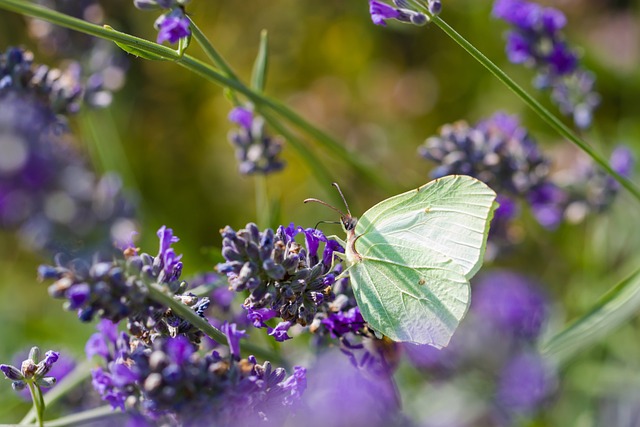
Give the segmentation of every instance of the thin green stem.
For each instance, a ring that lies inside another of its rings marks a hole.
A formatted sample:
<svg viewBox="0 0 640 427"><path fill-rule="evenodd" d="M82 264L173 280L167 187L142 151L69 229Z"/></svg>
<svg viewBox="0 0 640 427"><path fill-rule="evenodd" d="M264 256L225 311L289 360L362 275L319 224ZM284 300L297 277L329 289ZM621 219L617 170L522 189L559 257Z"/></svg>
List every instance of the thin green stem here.
<svg viewBox="0 0 640 427"><path fill-rule="evenodd" d="M442 30L496 77L512 91L529 107L558 133L565 138L572 142L585 152L601 167L633 195L640 202L640 189L635 184L619 174L612 168L604 157L597 152L586 142L564 124L537 101L495 64L474 46L438 16L431 16L431 21Z"/></svg>
<svg viewBox="0 0 640 427"><path fill-rule="evenodd" d="M124 415L124 413L118 410L115 410L109 405L99 407L95 408L45 422L45 427L57 427L80 426L87 425L93 422L107 418L111 418ZM121 425L125 423L114 422L115 425Z"/></svg>
<svg viewBox="0 0 640 427"><path fill-rule="evenodd" d="M193 37L198 43L210 60L230 78L236 81L239 81L239 79L233 70L224 59L217 51L209 40L192 19L190 18Z"/></svg>
<svg viewBox="0 0 640 427"><path fill-rule="evenodd" d="M37 385L32 382L27 382L28 387L31 395L35 410L37 423L39 427L43 427L44 403L39 389Z"/></svg>
<svg viewBox="0 0 640 427"><path fill-rule="evenodd" d="M187 306L166 293L162 287L156 283L147 283L150 298L164 306L169 307L177 315L186 320L199 329L219 344L224 345L228 345L227 338L221 331L210 324ZM256 355L258 357L278 363L282 362L282 358L278 355L250 343L242 343L242 349L247 353Z"/></svg>
<svg viewBox="0 0 640 427"><path fill-rule="evenodd" d="M73 389L89 378L91 371L91 361L86 360L75 367L73 371L66 376L49 391L44 396L45 405L49 407ZM19 423L22 424L28 424L32 422L36 419L36 411L32 408Z"/></svg>
<svg viewBox="0 0 640 427"><path fill-rule="evenodd" d="M254 181L256 200L256 218L258 222L258 226L263 229L271 226L271 210L267 187L267 178L264 174L258 173L254 175Z"/></svg>
<svg viewBox="0 0 640 427"><path fill-rule="evenodd" d="M0 8L42 19L48 22L128 46L139 52L144 52L162 59L175 61L184 67L212 82L242 94L255 104L257 109L262 113L263 108L270 109L316 140L324 147L335 155L339 157L360 173L369 183L389 191L398 190L386 180L371 166L362 161L358 153L351 153L344 145L311 124L285 105L249 88L236 79L188 55L181 55L171 48L109 28L105 28L46 8L23 0L0 0ZM218 65L225 63L217 52L204 50L207 55L213 54ZM194 32L194 37L204 34Z"/></svg>

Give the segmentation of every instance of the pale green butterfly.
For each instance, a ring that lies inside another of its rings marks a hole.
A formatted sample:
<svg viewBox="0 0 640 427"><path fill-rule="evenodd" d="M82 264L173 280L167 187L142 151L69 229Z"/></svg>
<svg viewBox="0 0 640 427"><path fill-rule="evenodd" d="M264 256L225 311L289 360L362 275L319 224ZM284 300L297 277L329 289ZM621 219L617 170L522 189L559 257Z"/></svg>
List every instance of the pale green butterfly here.
<svg viewBox="0 0 640 427"><path fill-rule="evenodd" d="M447 345L470 304L470 279L482 265L490 223L497 205L495 192L482 182L469 176L451 175L434 180L416 189L388 198L369 209L358 219L352 217L347 204L347 215L317 198L304 200L322 203L340 213L343 227L347 234L347 244L338 239L345 248L344 258L354 294L363 317L374 330L394 340L426 344L441 348ZM334 184L344 199L338 185Z"/></svg>

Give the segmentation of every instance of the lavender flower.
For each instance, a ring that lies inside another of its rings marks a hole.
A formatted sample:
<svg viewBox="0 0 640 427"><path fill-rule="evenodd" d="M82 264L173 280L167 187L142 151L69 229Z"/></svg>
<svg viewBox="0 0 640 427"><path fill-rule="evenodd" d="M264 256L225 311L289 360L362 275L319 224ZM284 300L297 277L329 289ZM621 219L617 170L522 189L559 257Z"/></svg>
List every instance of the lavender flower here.
<svg viewBox="0 0 640 427"><path fill-rule="evenodd" d="M114 93L124 86L128 64L126 54L113 43L37 19L28 19L28 35L37 42L38 50L60 59L74 58L66 67L63 74L72 77L73 81L81 82L83 88L82 99L85 106L100 108L110 105ZM97 0L38 0L37 3L65 14L100 25L104 23L105 11Z"/></svg>
<svg viewBox="0 0 640 427"><path fill-rule="evenodd" d="M257 116L249 109L240 107L236 107L229 113L229 120L241 127L229 133L229 140L235 148L236 157L239 163L238 168L240 173L244 175L259 174L264 174L264 175L282 170L286 164L278 157L282 150L283 142L278 138L274 138L266 134L264 128L264 121L261 117Z"/></svg>
<svg viewBox="0 0 640 427"><path fill-rule="evenodd" d="M134 6L139 9L144 10L154 10L163 9L168 11L158 17L153 26L158 30L157 43L162 43L168 40L172 45L183 39L191 36L190 23L185 11L185 7L191 0L134 0Z"/></svg>
<svg viewBox="0 0 640 427"><path fill-rule="evenodd" d="M166 14L161 15L156 21L154 25L157 30L158 30L157 43L162 43L165 41L169 41L169 43L174 44L183 38L189 37L191 33L190 28L190 22L181 9L177 8Z"/></svg>
<svg viewBox="0 0 640 427"><path fill-rule="evenodd" d="M540 89L550 89L552 93L552 100L559 106L562 113L573 116L574 122L579 128L586 128L590 126L594 109L598 106L601 97L593 91L595 77L580 68L577 54L565 43L561 30L566 24L566 17L558 10L522 0L495 0L493 8L493 16L511 24L514 28L507 33L506 51L510 61L517 64L524 64L535 69L538 73L535 80L536 87Z"/></svg>
<svg viewBox="0 0 640 427"><path fill-rule="evenodd" d="M488 184L502 197L510 200L528 198L534 210L540 205L547 207L550 201L539 197L530 197L530 194L542 191L548 184L549 162L538 149L536 142L519 123L517 117L498 112L488 119L471 126L464 122L459 122L441 127L440 135L428 138L418 151L421 156L438 164L431 174L435 178L451 174L463 174L473 176ZM546 218L541 224L549 228L554 228L562 217L560 208L559 221L553 222ZM515 210L510 208L511 214Z"/></svg>
<svg viewBox="0 0 640 427"><path fill-rule="evenodd" d="M223 242L222 255L228 261L217 266L218 272L227 274L231 288L237 291L248 291L249 295L244 303L248 319L255 327L268 329L268 334L278 341L289 339L288 329L294 324L309 326L309 331L314 334L314 345L320 348L334 344L328 339L339 340L340 348L353 364L371 374L388 377L395 367L397 347L387 340L377 338L361 316L347 278L336 280L343 267L340 263L331 271L334 251L345 251L336 241L330 240L318 229L304 229L291 224L287 227L280 226L275 234L270 228L261 233L255 224L248 224L246 228L236 232L229 227L222 230ZM266 322L277 317L284 320L274 327L269 326ZM298 243L294 238L301 233L305 240L305 247Z"/></svg>
<svg viewBox="0 0 640 427"><path fill-rule="evenodd" d="M171 311L150 299L148 295L147 283L152 282L160 284L173 294L174 298L187 306L202 318L209 304L208 298L201 298L185 292L189 284L180 280L182 265L171 246L177 239L170 230L164 226L159 229L160 250L156 258L146 253L138 254L129 250L127 259L123 257L108 261L96 261L91 265L82 260L76 260L64 267L60 261L56 266L40 266L38 276L42 279L52 279L56 281L49 288L49 293L53 298L66 298L65 309L77 311L80 320L89 321L95 316L115 322L128 318L128 330L135 336L145 340L152 340L159 336L185 336L194 343L198 343L202 335L201 331Z"/></svg>
<svg viewBox="0 0 640 427"><path fill-rule="evenodd" d="M22 72L23 68L30 69L30 62L25 61L25 52L13 48L2 57L6 59L4 71L6 86L0 89L0 150L4 154L0 160L0 227L18 231L23 243L31 249L79 254L109 249L112 241L121 231L132 228L133 207L131 202L123 193L120 179L111 173L98 179L87 167L81 155L65 140L69 137L64 130L64 126L56 116L55 111L65 111L70 101L62 95L54 97L54 86L31 86L33 80L21 80L30 75Z"/></svg>
<svg viewBox="0 0 640 427"><path fill-rule="evenodd" d="M331 291L331 286L335 280L335 274L330 271L333 251L342 249L326 243L323 259L318 258L318 242L327 242L327 238L316 230L296 228L293 224L286 228L281 226L275 234L270 228L261 233L255 224L248 224L246 228L236 232L228 226L221 231L223 238L222 253L227 262L218 265L216 270L227 275L231 289L238 291L250 290L250 294L244 303L254 324L262 324L262 320L256 320L265 313L264 308L276 311L283 320L305 326L312 322L320 304ZM307 250L294 240L297 233L303 233L307 239Z"/></svg>
<svg viewBox="0 0 640 427"><path fill-rule="evenodd" d="M391 19L406 23L410 23L416 25L425 25L428 21L428 17L422 13L411 9L408 3L402 0L397 0L393 2L399 7L393 7L383 2L376 0L370 0L369 5L371 18L374 24L384 26L386 26L386 21ZM435 4L440 2L431 2ZM434 9L437 9L437 5Z"/></svg>
<svg viewBox="0 0 640 427"><path fill-rule="evenodd" d="M230 353L230 358L223 358L216 351L204 356L186 337L158 338L152 343L146 343L122 333L116 338L110 333L100 336L107 342L108 354L101 354L106 365L93 371L94 388L115 408L125 409L155 424L163 421L185 425L200 425L204 423L220 425L265 425L278 425L300 398L306 386L305 369L301 367L294 367L294 374L288 378L283 368L274 369L269 362L259 365L253 356L243 360ZM235 325L229 324L229 344L236 347L239 336L236 332Z"/></svg>
<svg viewBox="0 0 640 427"><path fill-rule="evenodd" d="M0 364L0 371L4 374L6 378L12 381L12 386L14 390L23 390L28 384L32 384L38 387L43 387L48 388L53 386L56 382L56 378L52 376L46 376L50 371L59 358L59 353L51 350L46 352L44 359L40 360L40 351L38 347L34 347L30 350L28 358L21 362L21 369L12 365Z"/></svg>

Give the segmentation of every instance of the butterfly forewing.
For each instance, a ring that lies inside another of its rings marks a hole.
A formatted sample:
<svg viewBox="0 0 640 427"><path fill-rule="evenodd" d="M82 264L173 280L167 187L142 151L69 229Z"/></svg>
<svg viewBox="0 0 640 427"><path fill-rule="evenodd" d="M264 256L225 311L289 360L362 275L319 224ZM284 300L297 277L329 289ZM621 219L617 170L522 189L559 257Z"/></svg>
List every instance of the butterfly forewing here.
<svg viewBox="0 0 640 427"><path fill-rule="evenodd" d="M435 180L419 188L382 201L370 209L360 218L355 231L357 252L366 260L389 260L391 256L393 261L413 267L431 267L427 265L415 265L413 252L417 252L435 255L439 254L459 265L467 279L471 278L479 268L482 262L489 227L494 207L495 193L483 183L471 177L455 175ZM407 250L387 252L388 245L396 245L403 242ZM428 263L429 257L419 256Z"/></svg>

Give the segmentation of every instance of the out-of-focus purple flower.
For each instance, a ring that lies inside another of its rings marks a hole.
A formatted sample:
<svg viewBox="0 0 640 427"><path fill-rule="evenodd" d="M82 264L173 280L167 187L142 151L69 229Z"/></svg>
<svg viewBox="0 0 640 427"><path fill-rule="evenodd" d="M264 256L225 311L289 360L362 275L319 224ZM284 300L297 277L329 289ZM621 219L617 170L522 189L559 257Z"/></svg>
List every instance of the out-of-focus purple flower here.
<svg viewBox="0 0 640 427"><path fill-rule="evenodd" d="M503 271L501 272L494 272L481 276L474 284L474 297L472 302L471 311L486 321L506 332L528 339L533 339L539 335L546 319L548 314L547 301L541 290L536 288L529 280L519 274Z"/></svg>
<svg viewBox="0 0 640 427"><path fill-rule="evenodd" d="M561 223L568 200L568 195L560 188L554 184L548 182L533 188L527 196L529 202L533 213L538 222L544 227L550 229L555 229Z"/></svg>
<svg viewBox="0 0 640 427"><path fill-rule="evenodd" d="M259 174L267 174L279 171L283 169L285 164L280 158L280 154L282 150L283 142L280 138L270 136L265 131L265 126L264 119L260 116L255 115L250 109L243 107L236 107L228 114L228 119L241 127L236 130L232 130L229 134L229 140L235 149L236 157L239 163L238 169L240 173L244 175Z"/></svg>
<svg viewBox="0 0 640 427"><path fill-rule="evenodd" d="M386 21L391 19L420 26L425 25L428 21L428 17L424 14L413 9L411 5L404 0L393 0L397 7L393 7L383 2L376 0L369 0L369 11L373 23L377 25L386 26ZM432 14L437 14L441 11L439 1L429 0L429 8Z"/></svg>
<svg viewBox="0 0 640 427"><path fill-rule="evenodd" d="M305 404L296 416L303 421L306 427L322 427L326 426L339 427L364 426L375 427L392 426L399 415L399 410L396 399L394 387L391 378L365 377L362 372L352 365L336 351L326 351L315 364L307 370L307 381L312 385L305 393L302 399Z"/></svg>
<svg viewBox="0 0 640 427"><path fill-rule="evenodd" d="M240 107L236 107L231 110L228 117L229 121L237 124L249 130L252 128L253 120L253 112L246 108Z"/></svg>
<svg viewBox="0 0 640 427"><path fill-rule="evenodd" d="M220 329L224 333L227 338L228 343L230 350L231 355L237 360L239 360L241 355L240 350L240 340L247 335L246 330L238 330L235 323L224 322Z"/></svg>
<svg viewBox="0 0 640 427"><path fill-rule="evenodd" d="M634 157L630 149L626 146L620 145L615 148L610 157L610 164L613 169L618 173L624 177L628 177L631 176L635 163Z"/></svg>
<svg viewBox="0 0 640 427"><path fill-rule="evenodd" d="M502 408L510 413L527 414L537 409L553 388L555 384L553 372L550 367L539 354L524 352L515 356L504 368L500 375L496 398L498 403Z"/></svg>

